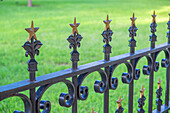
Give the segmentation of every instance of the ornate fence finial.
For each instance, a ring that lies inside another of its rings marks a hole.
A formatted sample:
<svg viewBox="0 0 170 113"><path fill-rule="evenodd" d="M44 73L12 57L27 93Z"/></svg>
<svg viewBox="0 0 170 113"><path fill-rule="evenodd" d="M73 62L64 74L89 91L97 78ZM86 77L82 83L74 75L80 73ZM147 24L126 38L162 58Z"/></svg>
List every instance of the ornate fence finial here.
<svg viewBox="0 0 170 113"><path fill-rule="evenodd" d="M72 33L67 39L70 44L69 46L70 50L73 46L73 51L71 53L72 69L75 70L77 69L77 63L79 60L79 54L77 50L77 47L80 47L80 42L83 37L79 34L77 28L80 24L81 23L76 23L76 16L74 19L74 23L73 24L69 24L72 28Z"/></svg>
<svg viewBox="0 0 170 113"><path fill-rule="evenodd" d="M134 54L135 53L136 41L134 38L136 35L136 31L138 30L136 26L135 25L135 20L137 19L134 15L134 14L133 12L133 16L130 18L132 22L131 25L128 30L129 30L129 37L131 37L131 39L129 41L130 50L130 54Z"/></svg>
<svg viewBox="0 0 170 113"><path fill-rule="evenodd" d="M158 84L158 88L156 92L157 96L156 103L157 107L157 111L161 111L162 99L161 101L162 91L163 89L161 88L161 84L162 80L161 82L160 77L158 82L157 82Z"/></svg>
<svg viewBox="0 0 170 113"><path fill-rule="evenodd" d="M106 25L105 28L105 29L102 34L103 38L103 42L105 43L105 42L107 43L103 46L104 48L103 52L105 53L105 61L109 61L110 59L111 48L112 48L109 43L110 42L112 38L111 37L113 34L112 30L110 29L110 25L109 25L111 21L110 19L109 21L109 17L107 14L107 19L103 21Z"/></svg>
<svg viewBox="0 0 170 113"><path fill-rule="evenodd" d="M144 102L146 99L144 95L144 93L145 87L144 89L142 84L142 87L140 91L141 95L140 93L140 98L138 100L139 105L138 103L139 110L138 108L137 112L138 110L138 113L144 113L145 111L143 108L143 107L145 103Z"/></svg>
<svg viewBox="0 0 170 113"><path fill-rule="evenodd" d="M121 96L119 96L119 100L116 101L118 105L116 110L115 113L123 113L124 108L122 107L121 103L123 99L123 97L121 100Z"/></svg>
<svg viewBox="0 0 170 113"><path fill-rule="evenodd" d="M155 41L157 41L157 36L155 34L157 25L156 22L156 18L157 14L156 16L155 12L154 10L152 17L153 19L151 25L150 24L151 32L152 34L150 36L150 40L148 41L151 41L151 49L155 48Z"/></svg>
<svg viewBox="0 0 170 113"><path fill-rule="evenodd" d="M95 110L94 112L92 107L91 113L98 113L96 112Z"/></svg>
<svg viewBox="0 0 170 113"><path fill-rule="evenodd" d="M168 44L170 44L170 17L170 13L168 14L169 16L169 21L167 23L168 27L167 27L169 30L167 33L168 40Z"/></svg>
<svg viewBox="0 0 170 113"><path fill-rule="evenodd" d="M38 27L34 28L33 21L31 23L31 28L28 28L24 29L29 33L29 36L27 42L26 41L22 47L26 50L25 56L26 55L27 58L29 54L31 59L28 61L28 70L30 73L30 81L34 81L35 79L35 71L37 71L37 61L35 59L35 54L38 55L39 55L39 49L42 45L42 43L38 40L37 39L36 34L35 36L36 31L40 28ZM32 40L31 41L31 42L28 41ZM35 38L35 42L34 40Z"/></svg>

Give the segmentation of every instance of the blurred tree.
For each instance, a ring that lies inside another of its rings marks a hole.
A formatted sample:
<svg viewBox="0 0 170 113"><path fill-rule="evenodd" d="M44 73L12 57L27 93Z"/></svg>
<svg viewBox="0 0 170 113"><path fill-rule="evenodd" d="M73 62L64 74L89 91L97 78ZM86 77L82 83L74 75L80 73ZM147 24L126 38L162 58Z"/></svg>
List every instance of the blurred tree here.
<svg viewBox="0 0 170 113"><path fill-rule="evenodd" d="M32 7L32 0L28 0L28 7Z"/></svg>

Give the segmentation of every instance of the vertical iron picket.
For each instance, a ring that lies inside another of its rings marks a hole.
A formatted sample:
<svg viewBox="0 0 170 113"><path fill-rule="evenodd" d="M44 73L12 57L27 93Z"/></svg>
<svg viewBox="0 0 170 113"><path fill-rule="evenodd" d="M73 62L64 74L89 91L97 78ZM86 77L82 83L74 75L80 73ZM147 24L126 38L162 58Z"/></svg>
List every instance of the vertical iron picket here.
<svg viewBox="0 0 170 113"><path fill-rule="evenodd" d="M77 64L79 60L79 52L77 51L77 47L80 47L80 42L83 37L79 34L77 28L80 24L81 23L76 23L76 18L74 18L74 22L73 24L69 24L72 28L72 33L67 39L70 44L69 47L70 49L73 48L73 52L72 50L71 54L72 68L73 72L75 70L77 70L77 68L78 64ZM75 95L76 93L75 97L75 100L72 106L72 113L77 113L77 76L73 76L75 77L72 77L72 81L75 87Z"/></svg>
<svg viewBox="0 0 170 113"><path fill-rule="evenodd" d="M129 41L130 50L130 54L133 55L135 53L136 41L134 38L136 35L137 27L135 25L135 20L137 19L134 14L133 12L133 16L130 18L132 22L131 25L128 30L129 30L129 37L131 37L131 39ZM132 79L131 83L129 85L129 100L128 111L129 113L133 113L133 91L134 87L133 89L134 85L134 80ZM133 68L133 73L132 77L136 76L135 75L135 71L134 67L135 63L135 59L131 59L130 62L132 64Z"/></svg>
<svg viewBox="0 0 170 113"><path fill-rule="evenodd" d="M170 66L169 64L166 70L166 85L165 98L165 106L168 107L169 105L169 91L170 83L169 85L170 79ZM168 44L170 44L170 12L169 15L169 21L167 23L168 27L167 27L169 31L167 33L168 40ZM170 52L170 48L168 48L169 53ZM168 113L168 112L169 111L165 112ZM170 59L168 59L169 60L170 62Z"/></svg>
<svg viewBox="0 0 170 113"><path fill-rule="evenodd" d="M103 53L104 51L104 57L105 61L109 61L110 59L111 47L109 43L111 41L111 37L113 33L111 29L110 28L109 23L110 25L111 19L110 21L108 16L107 14L107 19L103 21L106 25L105 28L105 29L102 34L103 38L103 42L105 43L106 41L106 44L102 47L104 48ZM108 87L107 85L106 90L104 93L104 113L109 113L109 85ZM105 66L105 71L108 77L109 80L110 68L108 65L106 68Z"/></svg>
<svg viewBox="0 0 170 113"><path fill-rule="evenodd" d="M153 68L154 70L155 60L155 53L151 53L151 56L153 60L153 63L152 68L150 73L149 82L149 105L148 112L151 113L152 112L153 100L153 82L154 76L154 72ZM151 41L151 49L154 49L155 47L155 41L157 41L157 36L155 35L157 23L156 25L156 21L155 17L156 19L155 11L154 11L152 16L153 18L152 22L150 26L151 28L151 32L152 34L150 36L150 40L148 41Z"/></svg>
<svg viewBox="0 0 170 113"><path fill-rule="evenodd" d="M26 50L25 56L26 55L27 58L29 54L30 56L30 60L28 62L28 68L30 81L36 81L35 76L35 71L38 71L37 66L38 63L37 62L35 59L35 54L38 55L39 55L39 50L38 50L42 45L42 44L39 40L38 41L36 36L35 34L38 29L39 29L38 27L34 28L33 22L32 20L31 27L32 28L26 28L25 30L29 33L29 37L27 43L26 41L22 47ZM33 89L30 89L30 98L32 105L32 112L30 113L36 113L36 109L35 96L35 88L31 88ZM32 40L31 41L31 42L28 41ZM35 42L34 40L35 38Z"/></svg>

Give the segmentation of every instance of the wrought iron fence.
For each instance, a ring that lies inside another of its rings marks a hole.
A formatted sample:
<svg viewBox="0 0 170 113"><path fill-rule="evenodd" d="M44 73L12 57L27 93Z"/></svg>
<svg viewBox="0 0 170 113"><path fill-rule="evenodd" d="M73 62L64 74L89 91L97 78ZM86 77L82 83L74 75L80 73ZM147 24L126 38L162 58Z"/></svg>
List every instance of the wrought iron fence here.
<svg viewBox="0 0 170 113"><path fill-rule="evenodd" d="M130 53L128 53L112 57L110 57L111 50L112 46L108 43L113 39L111 37L113 33L109 25L111 21L108 16L104 22L106 25L105 29L102 34L103 38L103 42L105 43L103 53L104 51L104 60L97 61L82 65L78 67L79 56L79 52L77 51L77 47L80 47L80 42L83 37L79 33L77 27L81 24L76 22L76 18L74 18L74 23L69 25L72 27L72 31L71 35L67 39L70 44L70 49L73 48L73 50L71 53L72 68L70 69L63 70L45 75L37 77L35 77L35 73L37 70L37 62L35 59L35 55L39 55L39 48L43 45L37 38L35 34L39 28L34 26L32 20L31 27L24 29L29 33L29 37L27 42L22 46L26 51L26 57L30 56L30 60L28 61L29 81L27 80L22 81L0 87L0 101L12 96L16 96L21 98L24 103L25 109L25 113L40 113L40 109L43 109L42 113L49 113L51 109L51 105L50 101L41 100L44 93L50 86L59 82L63 82L67 85L68 89L68 93L61 93L59 99L59 104L64 107L72 107L72 113L77 113L77 100L85 100L88 96L88 86L82 86L84 79L91 73L97 71L101 77L101 81L96 80L94 84L94 89L96 93L104 93L104 113L109 113L109 90L116 90L118 83L118 78L112 76L113 73L117 66L123 63L127 66L128 73L123 73L121 78L123 83L129 84L129 95L128 112L133 113L133 100L134 80L138 80L140 76L140 69L135 68L142 57L146 57L147 59L148 65L144 65L142 71L144 75L149 75L149 102L148 113L156 113L165 112L167 113L170 108L169 101L169 94L170 68L169 64L170 60L170 16L167 24L169 32L168 30L167 34L168 42L160 45L155 46L155 41L157 41L157 37L155 33L157 25L156 22L155 10L152 16L153 18L151 25L151 36L150 34L151 47L135 51L136 43L135 37L138 29L135 25L136 18L134 15L130 18L132 23L128 30L129 30L129 37L132 37L129 41ZM162 93L161 81L159 78L158 84L158 88L156 92L157 96L156 104L158 108L152 111L153 101L153 84L154 72L157 72L159 68L159 62L156 61L158 54L162 51L164 51L165 57L161 62L161 66L166 68L166 85L164 89L165 91L165 103L166 104L162 105L163 100L161 99ZM138 105L139 109L136 111L139 113L143 113L146 111L142 108L145 104L146 97L144 96L144 92L145 88L142 86L140 93L140 97L138 100ZM115 113L122 113L124 109L121 104L122 100L120 96L117 101L118 105ZM21 92L29 89L30 93L29 97L25 95L20 93ZM14 111L14 113L23 113L22 111ZM67 80L67 78L72 78L72 81ZM34 88L39 87L37 91ZM104 70L101 69L104 68Z"/></svg>

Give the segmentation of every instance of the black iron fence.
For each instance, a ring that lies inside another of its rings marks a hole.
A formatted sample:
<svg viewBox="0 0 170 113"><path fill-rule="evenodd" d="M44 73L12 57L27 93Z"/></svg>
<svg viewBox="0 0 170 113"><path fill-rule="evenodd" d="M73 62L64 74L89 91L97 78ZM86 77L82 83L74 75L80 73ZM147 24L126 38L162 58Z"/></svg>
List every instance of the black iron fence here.
<svg viewBox="0 0 170 113"><path fill-rule="evenodd" d="M170 60L170 17L168 23L168 30L167 34L168 42L160 45L155 46L155 41L157 41L157 37L155 33L157 25L156 22L155 10L152 16L153 18L151 25L151 36L150 34L151 47L140 50L135 51L136 44L135 35L136 37L137 28L135 24L136 17L134 15L130 18L132 23L128 30L129 30L129 37L132 37L129 41L130 53L119 55L114 57L110 57L111 50L111 46L109 43L112 39L111 37L113 33L109 25L111 21L108 16L104 22L106 25L105 29L102 34L103 38L103 42L105 43L103 53L104 51L104 60L93 62L79 66L77 64L79 60L79 52L77 51L77 47L80 47L80 42L83 37L79 34L77 28L80 23L76 23L76 18L74 19L74 23L69 25L73 28L72 33L67 39L70 44L70 49L73 48L73 50L71 53L72 68L60 71L37 77L35 77L35 73L37 70L37 62L35 59L35 55L39 55L39 48L43 45L37 38L35 34L39 28L33 26L33 21L31 24L31 28L24 29L29 33L29 37L27 42L22 46L26 51L26 57L30 56L30 60L28 62L28 66L29 76L30 80L26 80L7 85L0 87L0 101L12 96L16 96L21 98L24 103L25 109L25 113L40 113L40 109L43 109L42 113L50 113L51 105L50 101L41 100L44 93L50 86L59 82L63 82L67 85L68 89L68 93L61 93L59 99L59 104L64 107L72 107L72 113L77 113L77 100L85 100L88 96L88 86L82 86L83 80L91 73L97 71L101 77L101 81L96 80L94 84L94 89L96 93L104 93L104 113L109 113L109 90L116 90L118 83L118 78L112 76L113 73L117 66L123 63L127 66L128 73L123 73L121 78L123 83L129 84L129 95L128 112L133 113L133 100L134 80L138 80L140 76L141 70L136 68L139 61L143 56L147 58L148 65L144 65L142 71L144 75L149 75L149 100L148 113L158 113L165 112L167 113L170 108L169 101L169 94L170 68L169 64ZM159 62L156 61L157 55L163 50L165 54L165 59L162 59L161 66L166 68L166 86L163 88L161 86L161 81L159 78L157 92L156 90L157 98L156 102L157 108L152 112L153 100L153 84L154 72L157 72L159 68ZM144 92L145 88L142 86L140 93L140 97L138 100L138 105L139 109L136 112L141 113L148 112L142 108L145 104L146 97L144 96ZM118 104L117 108L115 112L118 113L122 113L124 109L121 103L122 100L120 96L117 102ZM165 90L165 104L163 105L163 101L161 98L163 89ZM30 92L29 97L19 92L29 90ZM14 111L14 113L23 113L22 111ZM72 78L72 81L67 80L67 78ZM39 86L38 90L35 89ZM104 70L101 69L104 68Z"/></svg>

